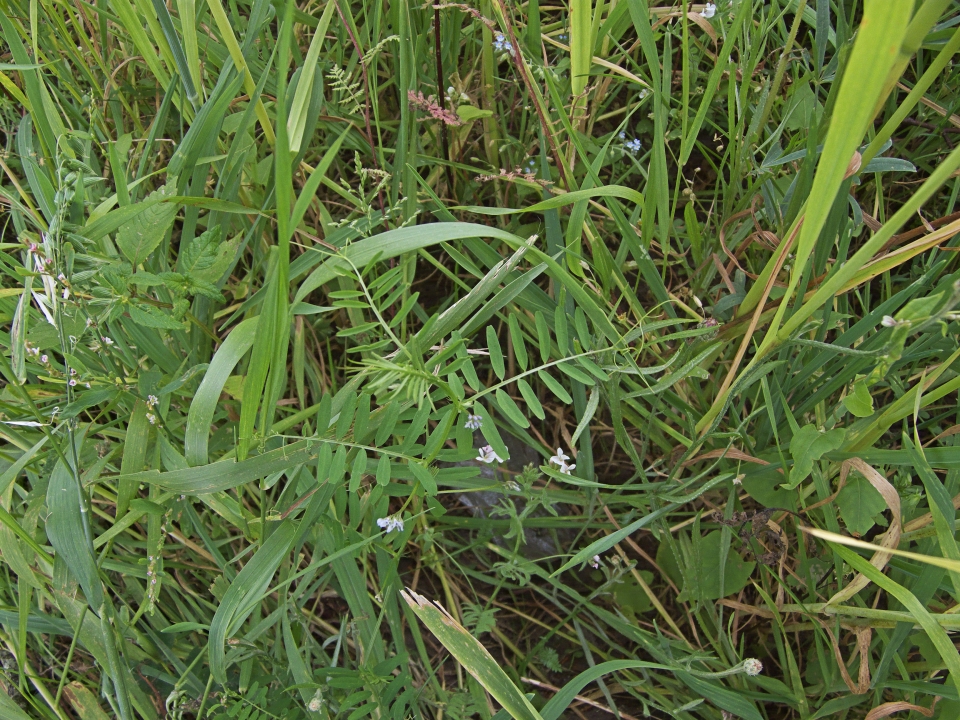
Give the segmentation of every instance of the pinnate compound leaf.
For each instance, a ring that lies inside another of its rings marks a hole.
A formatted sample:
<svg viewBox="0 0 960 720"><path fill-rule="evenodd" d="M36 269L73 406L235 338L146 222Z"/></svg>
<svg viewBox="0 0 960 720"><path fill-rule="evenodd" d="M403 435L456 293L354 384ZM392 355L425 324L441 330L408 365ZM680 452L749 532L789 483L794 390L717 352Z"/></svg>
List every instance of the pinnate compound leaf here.
<svg viewBox="0 0 960 720"><path fill-rule="evenodd" d="M144 262L160 243L176 217L179 205L169 202L160 202L151 205L132 219L120 225L116 238L117 246L135 268ZM148 200L173 196L176 191L165 185L150 195Z"/></svg>

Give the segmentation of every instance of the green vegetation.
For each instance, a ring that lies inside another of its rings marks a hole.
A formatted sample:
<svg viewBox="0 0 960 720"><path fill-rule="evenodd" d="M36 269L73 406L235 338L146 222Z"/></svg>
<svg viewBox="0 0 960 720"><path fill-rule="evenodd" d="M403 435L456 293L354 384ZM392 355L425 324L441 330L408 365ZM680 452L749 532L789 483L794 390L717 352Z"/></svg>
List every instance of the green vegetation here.
<svg viewBox="0 0 960 720"><path fill-rule="evenodd" d="M496 720L926 718L960 717L960 657L950 633L960 630L960 409L959 135L960 7L948 0L739 0L683 6L639 0L420 2L361 0L0 0L3 234L0 238L0 714L3 718Z"/></svg>

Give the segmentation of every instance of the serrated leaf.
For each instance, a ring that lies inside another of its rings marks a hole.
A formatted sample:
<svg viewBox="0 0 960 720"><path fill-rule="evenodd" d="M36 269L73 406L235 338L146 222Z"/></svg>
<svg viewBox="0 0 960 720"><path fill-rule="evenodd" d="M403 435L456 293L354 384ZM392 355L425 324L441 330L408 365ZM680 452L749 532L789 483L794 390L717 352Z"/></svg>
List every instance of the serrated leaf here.
<svg viewBox="0 0 960 720"><path fill-rule="evenodd" d="M179 252L177 266L178 271L184 274L197 273L211 267L217 256L217 247L220 241L221 230L219 225L207 230L187 243L182 243Z"/></svg>
<svg viewBox="0 0 960 720"><path fill-rule="evenodd" d="M170 202L159 202L148 207L132 219L120 225L116 238L117 246L134 267L143 263L161 242L178 214L178 205ZM147 200L174 196L175 192L172 188L165 186L152 193Z"/></svg>
<svg viewBox="0 0 960 720"><path fill-rule="evenodd" d="M147 327L159 329L179 330L183 328L183 324L165 314L160 310L151 306L130 304L127 308L129 314L132 320L138 324Z"/></svg>

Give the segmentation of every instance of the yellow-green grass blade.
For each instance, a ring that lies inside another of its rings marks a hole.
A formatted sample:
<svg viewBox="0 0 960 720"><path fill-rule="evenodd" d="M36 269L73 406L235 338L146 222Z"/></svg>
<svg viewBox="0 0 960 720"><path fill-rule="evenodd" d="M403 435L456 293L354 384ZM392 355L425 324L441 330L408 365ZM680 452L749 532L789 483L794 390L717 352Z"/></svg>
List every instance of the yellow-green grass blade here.
<svg viewBox="0 0 960 720"><path fill-rule="evenodd" d="M571 90L574 97L582 94L589 78L593 48L592 4L591 0L571 0L570 25L570 44Z"/></svg>
<svg viewBox="0 0 960 720"><path fill-rule="evenodd" d="M879 587L894 596L916 620L921 626L936 649L948 670L955 687L960 691L960 654L944 628L934 619L928 611L909 590L885 575L863 558L837 541L831 541L831 548L852 568L865 576ZM960 563L956 563L954 569L960 568ZM927 558L925 556L918 556L913 559Z"/></svg>
<svg viewBox="0 0 960 720"><path fill-rule="evenodd" d="M244 87L250 97L256 96L256 85L245 60L239 44L233 32L232 26L224 10L221 0L208 0L208 6L220 33L223 42L227 47L234 64L243 76ZM261 99L257 99L256 113L268 143L272 145L275 144L275 135L264 105ZM118 0L122 3L126 0Z"/></svg>
<svg viewBox="0 0 960 720"><path fill-rule="evenodd" d="M792 296L819 237L852 158L873 117L875 105L882 92L885 79L903 41L910 14L910 4L894 0L876 0L867 6L841 85L806 207L795 250L795 264L781 304L757 355L761 354L775 338L783 316L792 302ZM751 308L746 300L740 314Z"/></svg>
<svg viewBox="0 0 960 720"><path fill-rule="evenodd" d="M444 608L411 590L402 590L401 596L417 616L452 655L515 720L544 720L526 697L516 686L482 644L475 638Z"/></svg>
<svg viewBox="0 0 960 720"><path fill-rule="evenodd" d="M291 152L296 153L300 151L307 119L307 112L309 108L320 51L336 5L335 0L329 0L319 22L305 59L296 91L290 108L290 112L287 122L287 130L289 138L289 145Z"/></svg>
<svg viewBox="0 0 960 720"><path fill-rule="evenodd" d="M227 338L214 355L200 385L191 402L187 417L184 441L185 458L190 466L206 465L208 459L208 440L211 424L223 389L233 370L254 343L259 317L253 317L243 321L231 331Z"/></svg>
<svg viewBox="0 0 960 720"><path fill-rule="evenodd" d="M226 675L227 661L225 650L226 641L237 633L245 620L252 613L264 590L269 586L274 574L296 538L297 525L290 521L284 521L273 532L230 584L210 624L208 649L211 673L218 682L225 686L227 679Z"/></svg>
<svg viewBox="0 0 960 720"><path fill-rule="evenodd" d="M903 121L912 111L949 63L952 58L960 48L960 27L953 34L950 39L926 70L913 88L894 113L883 126L862 154L862 160L864 164L869 163L877 154L886 142L900 126Z"/></svg>

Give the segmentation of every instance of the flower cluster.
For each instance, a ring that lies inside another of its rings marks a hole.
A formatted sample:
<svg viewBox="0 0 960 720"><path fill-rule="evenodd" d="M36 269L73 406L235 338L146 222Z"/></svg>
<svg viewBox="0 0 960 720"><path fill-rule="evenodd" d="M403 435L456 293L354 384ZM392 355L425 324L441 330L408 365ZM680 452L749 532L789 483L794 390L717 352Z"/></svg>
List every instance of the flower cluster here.
<svg viewBox="0 0 960 720"><path fill-rule="evenodd" d="M147 404L148 411L146 415L147 420L149 421L151 425L156 424L157 418L155 414L151 412L159 402L159 399L153 394L148 395Z"/></svg>
<svg viewBox="0 0 960 720"><path fill-rule="evenodd" d="M494 46L495 51L499 53L513 53L513 46L505 37L502 33L497 32L495 35Z"/></svg>
<svg viewBox="0 0 960 720"><path fill-rule="evenodd" d="M560 473L570 475L572 470L576 468L576 464L568 464L567 461L571 459L570 456L566 455L562 449L558 447L556 455L549 458L549 463L557 465Z"/></svg>
<svg viewBox="0 0 960 720"><path fill-rule="evenodd" d="M481 428L482 424L482 419L479 415L469 414L467 420L464 425L465 428L471 430L477 430Z"/></svg>
<svg viewBox="0 0 960 720"><path fill-rule="evenodd" d="M377 519L377 525L387 533L395 531L402 532L404 528L404 521L398 514L390 516Z"/></svg>
<svg viewBox="0 0 960 720"><path fill-rule="evenodd" d="M447 101L457 105L470 102L470 97L464 92L460 92L458 96L456 89L452 86L449 86L446 91L445 98Z"/></svg>
<svg viewBox="0 0 960 720"><path fill-rule="evenodd" d="M633 155L635 155L642 150L642 144L638 138L633 138L627 141L626 133L621 131L619 134L619 139L624 142L624 150Z"/></svg>
<svg viewBox="0 0 960 720"><path fill-rule="evenodd" d="M459 118L453 113L440 106L434 99L433 96L425 97L422 92L408 91L408 100L411 106L422 110L428 113L435 119L439 120L447 125L454 126L458 126L462 124Z"/></svg>

